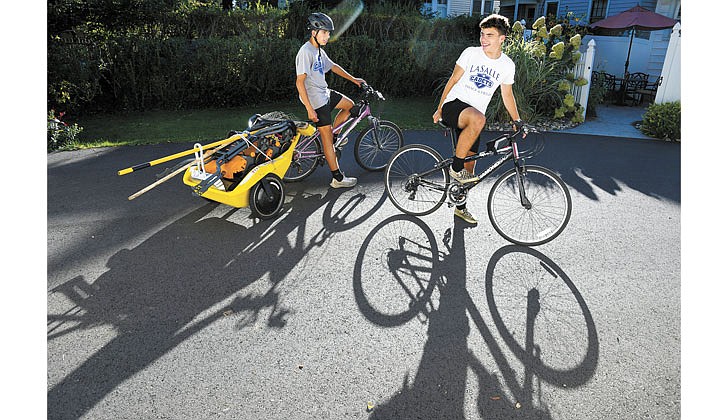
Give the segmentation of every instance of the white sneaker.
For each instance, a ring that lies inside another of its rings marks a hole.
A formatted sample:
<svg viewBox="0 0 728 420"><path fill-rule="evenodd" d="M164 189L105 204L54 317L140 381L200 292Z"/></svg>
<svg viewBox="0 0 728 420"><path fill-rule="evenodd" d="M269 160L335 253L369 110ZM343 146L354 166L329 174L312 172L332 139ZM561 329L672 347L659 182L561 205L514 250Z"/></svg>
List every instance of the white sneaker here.
<svg viewBox="0 0 728 420"><path fill-rule="evenodd" d="M463 168L460 172L456 172L450 167L449 171L450 177L462 184L471 182L479 180L478 179L477 175L471 174L467 169Z"/></svg>
<svg viewBox="0 0 728 420"><path fill-rule="evenodd" d="M339 146L340 148L346 145L348 142L349 141L348 136L342 139L340 144L338 144L338 148ZM339 139L339 137L337 134L334 139L333 143L336 144Z"/></svg>
<svg viewBox="0 0 728 420"><path fill-rule="evenodd" d="M456 208L454 212L455 216L459 217L460 218L466 222L472 224L477 224L478 222L476 218L465 208L461 210Z"/></svg>
<svg viewBox="0 0 728 420"><path fill-rule="evenodd" d="M357 183L357 178L351 177L346 177L346 176L340 181L336 180L335 178L331 180L330 186L333 188L346 188L355 186Z"/></svg>

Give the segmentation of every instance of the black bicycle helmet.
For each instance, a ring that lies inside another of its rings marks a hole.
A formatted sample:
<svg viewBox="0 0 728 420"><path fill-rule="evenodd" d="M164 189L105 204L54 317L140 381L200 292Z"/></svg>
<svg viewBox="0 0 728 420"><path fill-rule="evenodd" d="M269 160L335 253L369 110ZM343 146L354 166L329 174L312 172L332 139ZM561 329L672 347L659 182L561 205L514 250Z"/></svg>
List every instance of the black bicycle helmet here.
<svg viewBox="0 0 728 420"><path fill-rule="evenodd" d="M308 17L308 21L307 30L326 30L330 32L334 32L334 24L332 19L327 15L323 13L317 12L312 14Z"/></svg>

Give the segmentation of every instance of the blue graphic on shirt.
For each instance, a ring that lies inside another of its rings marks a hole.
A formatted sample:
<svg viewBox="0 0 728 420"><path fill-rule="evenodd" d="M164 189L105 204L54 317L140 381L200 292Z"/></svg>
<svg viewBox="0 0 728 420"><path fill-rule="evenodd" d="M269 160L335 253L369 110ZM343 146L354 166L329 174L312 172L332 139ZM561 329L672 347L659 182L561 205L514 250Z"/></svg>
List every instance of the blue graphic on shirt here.
<svg viewBox="0 0 728 420"><path fill-rule="evenodd" d="M485 88L483 87L489 88L493 86L493 81L491 77L487 74L481 73L476 73L478 74L471 75L469 80L474 83L477 88L480 89Z"/></svg>
<svg viewBox="0 0 728 420"><path fill-rule="evenodd" d="M315 72L317 72L323 75L324 74L324 70L320 55L314 63L312 69Z"/></svg>

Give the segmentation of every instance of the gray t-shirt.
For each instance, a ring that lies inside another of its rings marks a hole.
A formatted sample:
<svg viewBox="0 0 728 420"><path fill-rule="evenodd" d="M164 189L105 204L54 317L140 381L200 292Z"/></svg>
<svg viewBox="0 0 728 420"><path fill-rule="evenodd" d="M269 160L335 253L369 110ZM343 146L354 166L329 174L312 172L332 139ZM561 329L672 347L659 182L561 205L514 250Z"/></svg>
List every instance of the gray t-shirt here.
<svg viewBox="0 0 728 420"><path fill-rule="evenodd" d="M296 57L296 75L306 74L304 85L312 107L317 109L325 105L329 100L330 92L324 74L331 70L335 63L331 60L322 48L319 56L319 49L311 44L311 42L306 42L299 50Z"/></svg>

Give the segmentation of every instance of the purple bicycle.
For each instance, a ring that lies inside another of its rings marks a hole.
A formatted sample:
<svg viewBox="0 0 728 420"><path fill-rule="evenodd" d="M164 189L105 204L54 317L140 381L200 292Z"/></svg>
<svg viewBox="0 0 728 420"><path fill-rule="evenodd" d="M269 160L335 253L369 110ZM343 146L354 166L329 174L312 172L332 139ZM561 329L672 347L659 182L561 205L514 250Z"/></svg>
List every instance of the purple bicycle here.
<svg viewBox="0 0 728 420"><path fill-rule="evenodd" d="M338 159L341 155L341 151L348 142L349 136L354 128L364 119L368 119L368 126L360 132L355 142L354 155L357 162L361 167L369 171L380 171L384 169L392 155L405 144L401 129L392 122L380 119L372 114L370 104L370 99L386 100L382 94L365 84L361 84L361 98L357 100L352 108L350 117L340 125L332 129L335 135L334 148ZM288 182L300 181L313 173L318 166L323 166L325 162L319 130L312 135L301 139L296 146L293 155L291 164L283 179Z"/></svg>

